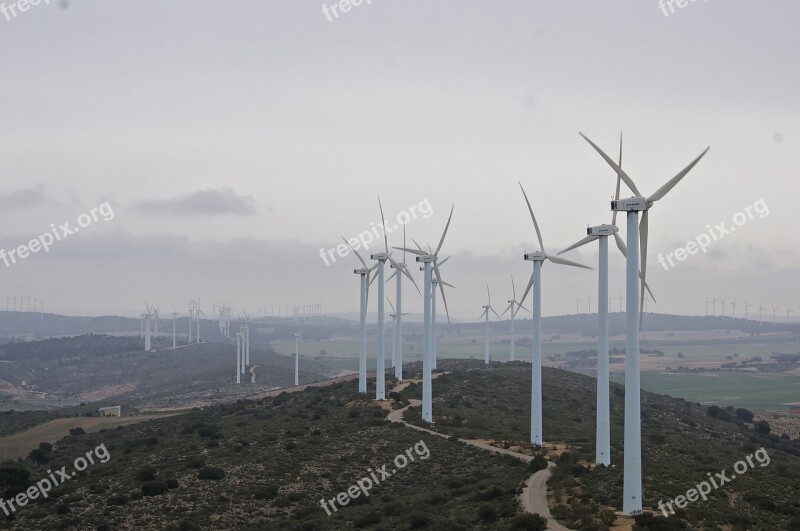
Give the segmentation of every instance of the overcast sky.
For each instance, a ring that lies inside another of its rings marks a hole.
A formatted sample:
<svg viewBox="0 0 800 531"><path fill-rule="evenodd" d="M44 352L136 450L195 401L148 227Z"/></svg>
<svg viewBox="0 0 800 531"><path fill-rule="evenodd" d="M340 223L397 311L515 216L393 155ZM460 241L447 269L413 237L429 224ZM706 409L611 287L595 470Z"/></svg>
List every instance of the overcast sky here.
<svg viewBox="0 0 800 531"><path fill-rule="evenodd" d="M710 145L711 151L675 189L652 209L648 278L663 313L703 313L705 296L750 303L800 310L797 204L800 162L798 39L800 7L793 1L697 0L665 16L657 0L573 1L423 1L372 0L328 20L319 1L68 1L43 2L13 16L0 14L0 245L8 252L44 232L108 202L114 213L7 267L0 261L0 295L45 298L46 310L75 314L139 313L146 299L185 310L185 300L199 297L207 315L218 301L251 309L321 302L326 313L358 310L357 261L351 255L326 266L319 253L379 222L378 194L390 221L413 205L429 205L428 215L409 221L408 236L435 245L453 203L456 211L441 256L453 255L442 272L457 289L447 294L452 315L461 319L478 319L488 280L499 312L510 295L510 275L524 288L532 266L521 255L536 248L534 231L517 180L525 185L550 252L583 238L587 224L609 223L616 174L578 134L581 130L615 157L620 131L624 134L624 168L649 195ZM577 297L596 296L596 272L546 264L543 273L544 315L575 312ZM724 221L729 228L735 215L758 202L767 207L707 249L666 270L656 260ZM611 245L611 293L624 294L623 260ZM596 245L568 255L596 268ZM407 290L406 311L421 311L421 299ZM389 245L403 243L395 230Z"/></svg>

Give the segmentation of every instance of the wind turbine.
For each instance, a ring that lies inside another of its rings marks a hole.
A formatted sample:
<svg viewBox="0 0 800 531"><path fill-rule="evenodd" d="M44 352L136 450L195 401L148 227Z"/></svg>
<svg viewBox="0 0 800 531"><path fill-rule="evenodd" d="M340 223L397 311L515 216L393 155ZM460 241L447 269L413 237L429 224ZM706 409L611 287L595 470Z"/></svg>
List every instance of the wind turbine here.
<svg viewBox="0 0 800 531"><path fill-rule="evenodd" d="M423 294L424 318L423 363L422 418L423 422L432 423L432 380L431 345L432 331L431 308L432 304L431 291L433 286L432 277L432 272L439 273L437 264L438 254L442 247L451 222L454 209L453 205L446 225L438 245L435 251L426 253L425 251L405 248L398 248L416 255L416 261L423 264L424 276ZM447 310L447 305L443 287L440 282L439 287Z"/></svg>
<svg viewBox="0 0 800 531"><path fill-rule="evenodd" d="M353 270L355 274L360 275L360 334L359 357L359 393L363 394L367 394L366 347L366 316L370 281L369 275L377 266L377 264L369 268L361 256L349 242L342 236L343 241L352 251L364 267Z"/></svg>
<svg viewBox="0 0 800 531"><path fill-rule="evenodd" d="M762 304L760 301L759 306L759 324L763 324L762 313L763 310L768 308L766 308L761 305Z"/></svg>
<svg viewBox="0 0 800 531"><path fill-rule="evenodd" d="M189 314L188 321L189 330L188 335L188 343L191 343L193 335L192 336L193 324L193 317L195 309L194 305L194 301L188 301L187 304L188 316Z"/></svg>
<svg viewBox="0 0 800 531"><path fill-rule="evenodd" d="M773 326L776 327L776 315L777 311L781 308L776 307L773 307Z"/></svg>
<svg viewBox="0 0 800 531"><path fill-rule="evenodd" d="M640 316L643 310L646 273L647 247L649 228L649 211L653 204L665 196L699 161L707 153L708 148L686 167L649 197L644 197L630 177L607 155L595 144L581 133L581 135L617 173L618 178L624 182L636 196L626 199L612 201L612 211L627 212L627 228L626 309L625 423L624 452L623 512L628 515L642 512L642 502L640 376L639 359L640 355L639 336L641 323ZM641 228L639 224L639 212L642 212ZM640 245L641 247L641 268L640 265Z"/></svg>
<svg viewBox="0 0 800 531"><path fill-rule="evenodd" d="M511 310L510 319L510 330L511 334L510 347L510 354L509 361L515 361L515 316L519 308L525 309L527 311L517 299L513 275L511 276L512 283L512 290L513 298L507 301L509 305L501 316Z"/></svg>
<svg viewBox="0 0 800 531"><path fill-rule="evenodd" d="M408 315L408 313L402 314L398 314L395 308L392 304L388 297L387 297L386 301L390 304L391 312L389 315L392 320L393 325L392 328L392 342L393 346L392 357L395 368L397 363L399 353L395 347L398 343L397 339L398 337L397 325L398 321L402 315Z"/></svg>
<svg viewBox="0 0 800 531"><path fill-rule="evenodd" d="M596 464L610 465L610 415L609 392L608 289L608 237L613 236L618 249L623 256L627 258L627 247L618 233L619 229L616 225L617 210L613 210L611 224L588 227L586 237L558 253L559 255L597 240L599 244L598 282L598 346L596 432ZM617 176L614 201L619 201L621 178ZM620 136L620 146L618 167L622 168L622 139ZM648 285L644 283L645 289L653 296ZM589 313L591 316L591 297L589 297Z"/></svg>
<svg viewBox="0 0 800 531"><path fill-rule="evenodd" d="M236 336L237 353L236 358L236 383L239 384L241 383L241 374L243 373L242 352L243 335L239 331Z"/></svg>
<svg viewBox="0 0 800 531"><path fill-rule="evenodd" d="M243 314L245 318L244 331L244 358L246 367L250 367L250 320L249 315L246 310L242 310L242 314Z"/></svg>
<svg viewBox="0 0 800 531"><path fill-rule="evenodd" d="M394 268L395 272L387 280L387 282L396 276L396 297L397 309L393 310L396 315L393 330L393 340L392 363L395 370L395 377L399 380L403 380L403 349L402 351L403 325L402 316L407 314L402 313L402 276L405 275L412 283L421 295L419 288L413 278L408 271L407 265L405 262L405 250L403 253L403 261L399 263L392 260L390 267ZM406 248L406 236L405 225L403 225L403 247Z"/></svg>
<svg viewBox="0 0 800 531"><path fill-rule="evenodd" d="M493 312L500 320L500 316L491 305L491 298L489 290L488 281L487 283L487 304L482 307L484 311L481 317L485 317L485 365L489 365L490 361L489 336L489 311Z"/></svg>
<svg viewBox="0 0 800 531"><path fill-rule="evenodd" d="M299 385L299 351L300 345L301 333L294 333L295 343L295 362L294 381L294 385L297 386Z"/></svg>
<svg viewBox="0 0 800 531"><path fill-rule="evenodd" d="M542 355L541 338L541 268L546 259L556 264L592 269L583 265L546 252L543 244L540 230L526 193L521 183L519 183L535 228L540 250L530 253L525 253L524 260L533 262L533 273L521 301L524 302L528 292L533 288L532 317L533 330L532 339L532 382L531 405L531 445L543 447L542 416L541 359Z"/></svg>
<svg viewBox="0 0 800 531"><path fill-rule="evenodd" d="M144 314L145 326L145 339L144 350L148 353L151 349L151 325L152 311L150 306L146 301L146 313Z"/></svg>
<svg viewBox="0 0 800 531"><path fill-rule="evenodd" d="M440 271L438 267L444 264L450 258L449 256L440 262L437 261L437 266L433 273L431 298L431 335L430 339L431 343L430 348L431 367L433 371L437 370L437 363L438 357L437 348L438 344L437 321L437 310L436 306L437 300L437 285L446 286L454 288L454 286L444 281L440 277ZM446 303L446 299L444 299L446 314L449 324L450 321L449 314ZM442 289L442 294L444 298L444 292ZM419 269L423 271L424 267Z"/></svg>
<svg viewBox="0 0 800 531"><path fill-rule="evenodd" d="M789 323L789 317L791 313L794 313L787 305L786 312L786 320L787 326Z"/></svg>
<svg viewBox="0 0 800 531"><path fill-rule="evenodd" d="M750 306L754 306L749 304L748 304L746 300L744 301L745 305L745 309L746 315L745 319L746 321L749 320L749 311L748 311Z"/></svg>
<svg viewBox="0 0 800 531"><path fill-rule="evenodd" d="M177 311L173 311L172 316L173 314L173 349L176 349L176 320L178 313ZM174 306L173 309L175 310Z"/></svg>
<svg viewBox="0 0 800 531"><path fill-rule="evenodd" d="M736 301L739 299L737 298L735 298L731 303L732 309L732 319L735 319Z"/></svg>

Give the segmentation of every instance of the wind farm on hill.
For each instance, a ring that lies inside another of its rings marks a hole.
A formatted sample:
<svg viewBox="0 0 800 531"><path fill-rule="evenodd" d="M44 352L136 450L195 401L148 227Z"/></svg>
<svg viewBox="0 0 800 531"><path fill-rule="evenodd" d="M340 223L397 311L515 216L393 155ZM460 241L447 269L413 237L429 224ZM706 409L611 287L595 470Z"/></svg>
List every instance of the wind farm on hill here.
<svg viewBox="0 0 800 531"><path fill-rule="evenodd" d="M0 312L0 530L292 531L800 531L800 257L796 203L800 165L797 48L800 3L784 0L765 3L619 0L614 3L324 0L321 6L306 2L109 2L0 0L0 44L3 50L0 135L0 288L7 300Z"/></svg>

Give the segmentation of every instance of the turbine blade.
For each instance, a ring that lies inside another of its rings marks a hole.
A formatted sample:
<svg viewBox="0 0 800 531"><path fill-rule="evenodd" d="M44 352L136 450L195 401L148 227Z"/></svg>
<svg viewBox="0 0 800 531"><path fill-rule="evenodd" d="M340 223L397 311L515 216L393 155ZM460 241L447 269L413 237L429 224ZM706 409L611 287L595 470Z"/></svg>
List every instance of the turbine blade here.
<svg viewBox="0 0 800 531"><path fill-rule="evenodd" d="M515 312L515 316L519 311L519 309L522 309L529 313L531 312L521 304L520 303L516 303L518 304L517 309Z"/></svg>
<svg viewBox="0 0 800 531"><path fill-rule="evenodd" d="M564 253L579 247L596 240L600 237L595 235L591 235L586 237L572 245L557 253L558 256Z"/></svg>
<svg viewBox="0 0 800 531"><path fill-rule="evenodd" d="M618 248L624 257L627 257L627 249L625 243L621 237L616 231L614 235L615 236L615 240Z"/></svg>
<svg viewBox="0 0 800 531"><path fill-rule="evenodd" d="M490 306L491 311L499 318L497 319L500 319L500 315Z"/></svg>
<svg viewBox="0 0 800 531"><path fill-rule="evenodd" d="M511 308L514 303L512 302L513 303L509 303L509 304L505 310L501 315L505 315Z"/></svg>
<svg viewBox="0 0 800 531"><path fill-rule="evenodd" d="M693 161L684 169L666 183L647 199L648 202L654 202L659 200L665 196L670 191L705 155L709 151L710 147L708 147Z"/></svg>
<svg viewBox="0 0 800 531"><path fill-rule="evenodd" d="M436 249L436 251L432 254L437 255L441 249L445 238L449 228L453 213L454 209L454 205L453 205L445 228L441 238L439 244ZM449 321L449 315L448 318Z"/></svg>
<svg viewBox="0 0 800 531"><path fill-rule="evenodd" d="M491 300L489 288L488 281L487 281L486 285L487 289L487 293L488 305L491 306Z"/></svg>
<svg viewBox="0 0 800 531"><path fill-rule="evenodd" d="M409 252L416 255L423 256L428 255L424 251L402 247L393 247L393 248L398 250L402 250L405 252Z"/></svg>
<svg viewBox="0 0 800 531"><path fill-rule="evenodd" d="M438 284L442 298L445 308L448 321L448 324L450 321L449 311L448 307L444 290L444 286L443 285L440 281Z"/></svg>
<svg viewBox="0 0 800 531"><path fill-rule="evenodd" d="M363 258L361 256L353 247L343 236L342 239L353 252L357 257L366 269L367 265Z"/></svg>
<svg viewBox="0 0 800 531"><path fill-rule="evenodd" d="M557 264L583 268L588 269L592 269L591 267L572 261L562 258L558 256L551 255L547 255L547 259Z"/></svg>
<svg viewBox="0 0 800 531"><path fill-rule="evenodd" d="M396 313L396 311L388 296L387 295L386 299L390 306L392 313Z"/></svg>
<svg viewBox="0 0 800 531"><path fill-rule="evenodd" d="M386 219L383 212L381 201L379 195L378 198L379 206L381 214L381 227L383 228L383 232L385 247L385 251L388 255L388 240L385 223Z"/></svg>
<svg viewBox="0 0 800 531"><path fill-rule="evenodd" d="M523 302L524 302L533 285L533 273L531 273L531 276L528 284L525 291L524 292L522 298L519 300ZM520 303L521 306L521 302Z"/></svg>
<svg viewBox="0 0 800 531"><path fill-rule="evenodd" d="M536 232L541 251L544 252L545 250L543 245L541 233L530 203L523 187L522 186L521 182L518 183L522 191L530 213Z"/></svg>
<svg viewBox="0 0 800 531"><path fill-rule="evenodd" d="M632 179L624 172L620 166L616 164L613 160L586 136L581 133L579 133L602 157L616 172L619 178L621 178L636 196L642 196Z"/></svg>
<svg viewBox="0 0 800 531"><path fill-rule="evenodd" d="M513 300L516 301L516 293L515 288L514 279L513 275L511 275L512 285Z"/></svg>
<svg viewBox="0 0 800 531"><path fill-rule="evenodd" d="M421 292L417 284L412 276L411 276L406 267L403 267L402 270L403 274L410 280L417 290L421 296Z"/></svg>
<svg viewBox="0 0 800 531"><path fill-rule="evenodd" d="M387 278L385 282L387 282L387 283L398 274L399 269L396 269L395 272L393 272L391 276Z"/></svg>
<svg viewBox="0 0 800 531"><path fill-rule="evenodd" d="M618 200L620 195L621 179L618 174L616 183L615 200ZM620 142L619 159L618 166L622 169L622 133L620 133ZM617 210L614 210L612 217L612 225L616 225Z"/></svg>

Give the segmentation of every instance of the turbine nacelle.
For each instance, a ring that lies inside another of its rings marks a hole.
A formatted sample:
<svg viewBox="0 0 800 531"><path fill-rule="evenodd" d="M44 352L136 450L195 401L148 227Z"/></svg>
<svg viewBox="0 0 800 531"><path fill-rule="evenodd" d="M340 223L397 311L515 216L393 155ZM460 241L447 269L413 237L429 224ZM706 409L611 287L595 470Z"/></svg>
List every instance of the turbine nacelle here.
<svg viewBox="0 0 800 531"><path fill-rule="evenodd" d="M635 196L630 198L613 200L611 202L611 207L612 211L623 212L639 212L648 210L652 206L652 202L643 197L637 197Z"/></svg>
<svg viewBox="0 0 800 531"><path fill-rule="evenodd" d="M354 274L365 275L369 273L371 269L367 268L361 268L359 269L354 269Z"/></svg>
<svg viewBox="0 0 800 531"><path fill-rule="evenodd" d="M538 261L542 262L549 258L547 254L541 251L537 251L530 253L524 253L524 261Z"/></svg>
<svg viewBox="0 0 800 531"><path fill-rule="evenodd" d="M617 233L619 229L613 225L606 224L597 226L587 227L587 236L613 236Z"/></svg>
<svg viewBox="0 0 800 531"><path fill-rule="evenodd" d="M376 253L371 255L371 259L376 260L382 261L386 261L389 260L389 253L383 252L379 252L381 253Z"/></svg>
<svg viewBox="0 0 800 531"><path fill-rule="evenodd" d="M421 263L435 263L437 258L435 255L422 255L420 256L416 256L416 262Z"/></svg>

